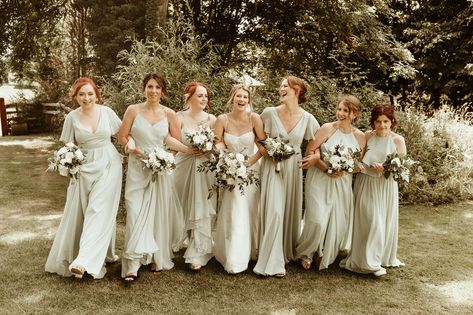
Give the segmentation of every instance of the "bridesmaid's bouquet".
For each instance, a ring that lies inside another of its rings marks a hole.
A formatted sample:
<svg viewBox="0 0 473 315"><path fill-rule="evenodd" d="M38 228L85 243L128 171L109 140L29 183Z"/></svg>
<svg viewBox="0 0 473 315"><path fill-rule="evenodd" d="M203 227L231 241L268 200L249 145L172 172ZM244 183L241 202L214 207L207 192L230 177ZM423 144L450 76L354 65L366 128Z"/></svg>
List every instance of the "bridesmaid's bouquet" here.
<svg viewBox="0 0 473 315"><path fill-rule="evenodd" d="M327 173L332 174L336 172L344 172L353 173L359 162L361 158L361 150L359 149L353 150L353 149L342 144L338 144L331 147L325 152L322 153L322 159L328 165Z"/></svg>
<svg viewBox="0 0 473 315"><path fill-rule="evenodd" d="M253 184L259 185L259 179L255 170L248 167L246 164L248 157L241 153L222 150L218 156L211 154L209 158L201 163L198 167L198 172L215 172L216 181L209 189L208 200L212 197L213 193L217 191L221 188L233 191L237 185L241 195L244 195L244 187Z"/></svg>
<svg viewBox="0 0 473 315"><path fill-rule="evenodd" d="M278 137L272 138L269 137L264 140L259 141L265 148L269 155L276 163L276 172L280 172L280 162L290 158L290 157L296 153L293 147L289 142L290 141L279 136Z"/></svg>
<svg viewBox="0 0 473 315"><path fill-rule="evenodd" d="M407 157L396 152L395 152L388 155L383 165L384 171L384 176L387 180L392 173L394 181L398 181L409 183L410 168L417 162Z"/></svg>
<svg viewBox="0 0 473 315"><path fill-rule="evenodd" d="M192 133L185 133L186 138L191 144L194 147L203 152L208 152L212 150L214 145L214 142L216 138L215 134L209 126L205 124L199 124L198 130Z"/></svg>
<svg viewBox="0 0 473 315"><path fill-rule="evenodd" d="M48 158L48 167L47 171L58 171L61 176L68 176L76 180L80 172L81 167L85 162L85 155L75 143L69 142L54 152L52 157Z"/></svg>
<svg viewBox="0 0 473 315"><path fill-rule="evenodd" d="M148 153L144 153L144 157L139 159L144 163L144 168L150 169L152 174L152 179L153 183L156 179L156 176L160 174L168 174L168 175L172 174L176 167L174 156L173 154L163 148L159 147L155 147L152 151Z"/></svg>

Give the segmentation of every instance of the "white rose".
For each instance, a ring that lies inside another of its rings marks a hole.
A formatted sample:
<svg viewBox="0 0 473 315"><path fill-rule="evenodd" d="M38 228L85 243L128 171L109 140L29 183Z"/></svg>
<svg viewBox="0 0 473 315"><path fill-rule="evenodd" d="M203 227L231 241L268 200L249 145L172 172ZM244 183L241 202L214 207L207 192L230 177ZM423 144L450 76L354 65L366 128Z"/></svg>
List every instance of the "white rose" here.
<svg viewBox="0 0 473 315"><path fill-rule="evenodd" d="M235 184L235 180L232 178L228 178L226 181L226 183L230 186L234 185Z"/></svg>
<svg viewBox="0 0 473 315"><path fill-rule="evenodd" d="M198 135L194 135L192 138L193 142L196 144L200 144L201 142L201 137Z"/></svg>
<svg viewBox="0 0 473 315"><path fill-rule="evenodd" d="M243 164L242 166L238 168L236 173L238 174L236 175L242 178L246 178L247 170L245 166Z"/></svg>
<svg viewBox="0 0 473 315"><path fill-rule="evenodd" d="M66 153L67 151L68 153L68 151L67 147L61 147L57 152L58 155L62 155Z"/></svg>
<svg viewBox="0 0 473 315"><path fill-rule="evenodd" d="M59 165L58 170L60 175L63 176L69 176L69 169L66 167L62 165Z"/></svg>
<svg viewBox="0 0 473 315"><path fill-rule="evenodd" d="M64 159L66 162L67 163L72 163L72 160L74 156L74 153L72 152L67 152L65 155Z"/></svg>
<svg viewBox="0 0 473 315"><path fill-rule="evenodd" d="M207 142L205 148L206 151L210 151L211 150L213 145L212 144L211 142Z"/></svg>
<svg viewBox="0 0 473 315"><path fill-rule="evenodd" d="M83 160L84 156L81 150L79 149L78 148L75 152L75 154L76 158L80 161Z"/></svg>
<svg viewBox="0 0 473 315"><path fill-rule="evenodd" d="M245 160L245 159L244 155L240 153L236 153L236 160L241 161L239 162L244 162Z"/></svg>
<svg viewBox="0 0 473 315"><path fill-rule="evenodd" d="M400 159L396 157L397 158L392 159L391 164L392 165L399 167L401 164L401 163Z"/></svg>
<svg viewBox="0 0 473 315"><path fill-rule="evenodd" d="M335 165L333 164L338 164L340 162L341 158L338 156L334 155L330 157L329 162L330 164Z"/></svg>
<svg viewBox="0 0 473 315"><path fill-rule="evenodd" d="M66 145L66 147L70 148L74 148L75 146L76 145L72 142L68 142Z"/></svg>
<svg viewBox="0 0 473 315"><path fill-rule="evenodd" d="M286 144L285 146L284 144L284 149L285 151L290 153L291 151L292 153L293 149L290 145Z"/></svg>

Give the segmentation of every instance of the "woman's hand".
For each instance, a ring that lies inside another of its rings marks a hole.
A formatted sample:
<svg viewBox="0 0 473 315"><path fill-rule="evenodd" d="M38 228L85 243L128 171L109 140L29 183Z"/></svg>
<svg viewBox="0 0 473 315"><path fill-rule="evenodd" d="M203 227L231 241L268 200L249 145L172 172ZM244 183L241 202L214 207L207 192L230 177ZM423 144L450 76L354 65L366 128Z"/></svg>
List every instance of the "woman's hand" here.
<svg viewBox="0 0 473 315"><path fill-rule="evenodd" d="M375 163L371 165L371 168L377 172L381 174L384 172L384 168L382 164L380 163Z"/></svg>
<svg viewBox="0 0 473 315"><path fill-rule="evenodd" d="M134 153L136 149L136 144L133 138L131 137L129 137L124 149L125 153Z"/></svg>
<svg viewBox="0 0 473 315"><path fill-rule="evenodd" d="M307 169L313 166L316 166L317 162L320 158L321 157L317 154L310 154L306 156L300 161L300 167L304 169Z"/></svg>

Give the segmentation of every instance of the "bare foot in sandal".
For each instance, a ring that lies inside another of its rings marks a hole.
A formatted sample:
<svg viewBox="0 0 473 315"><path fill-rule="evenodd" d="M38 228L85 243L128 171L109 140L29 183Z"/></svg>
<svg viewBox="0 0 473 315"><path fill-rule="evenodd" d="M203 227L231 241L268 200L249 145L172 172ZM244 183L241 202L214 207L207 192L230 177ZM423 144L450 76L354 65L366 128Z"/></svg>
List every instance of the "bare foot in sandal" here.
<svg viewBox="0 0 473 315"><path fill-rule="evenodd" d="M302 267L306 270L309 270L311 267L312 261L307 258L303 258L301 259L301 263Z"/></svg>

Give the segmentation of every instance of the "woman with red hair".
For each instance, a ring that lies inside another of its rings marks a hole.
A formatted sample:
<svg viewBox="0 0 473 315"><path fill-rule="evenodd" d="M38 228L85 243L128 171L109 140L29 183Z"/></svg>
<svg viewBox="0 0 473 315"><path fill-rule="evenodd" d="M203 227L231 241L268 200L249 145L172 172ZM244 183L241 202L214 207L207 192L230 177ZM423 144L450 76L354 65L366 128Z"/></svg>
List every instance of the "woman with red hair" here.
<svg viewBox="0 0 473 315"><path fill-rule="evenodd" d="M74 142L85 154L86 163L82 165L77 181L71 179L67 192L67 197L63 215L45 266L45 271L66 276L75 276L80 279L86 271L96 279L102 278L106 274L105 261L119 259L114 254L114 240L116 215L120 198L122 178L122 166L121 157L111 142L111 136L117 134L121 121L112 109L97 103L100 99L100 92L92 79L88 78L80 78L72 85L71 94L72 101L80 106L68 114L65 119L60 139L64 143Z"/></svg>
<svg viewBox="0 0 473 315"><path fill-rule="evenodd" d="M383 164L389 154L396 152L402 155L406 154L406 145L403 137L391 130L397 125L393 106L388 104L377 104L371 111L370 123L373 130L365 132L368 149L363 158L364 170L356 177L354 185L355 204L352 249L348 257L340 262L341 267L359 273L372 273L376 276L381 276L387 273L385 267L399 267L404 265L397 257L398 229L399 206L398 199L398 185L391 175L387 179L383 175L384 171Z"/></svg>
<svg viewBox="0 0 473 315"><path fill-rule="evenodd" d="M190 269L196 271L200 270L213 256L212 224L216 211L216 204L215 199L208 199L208 190L213 181L213 175L210 173L202 173L197 171L198 165L208 157L201 151L193 154L183 153L178 153L176 157L176 170L174 174L175 183L184 213L185 223L185 228L187 235L188 246L184 256L185 262L189 264ZM205 84L198 82L191 82L186 85L184 90L185 102L185 109L177 113L178 121L178 125L181 131L180 137L180 141L190 148L192 147L186 136L198 130L200 125L207 126L213 128L216 120L215 116L204 111L210 107L210 97L208 88Z"/></svg>

